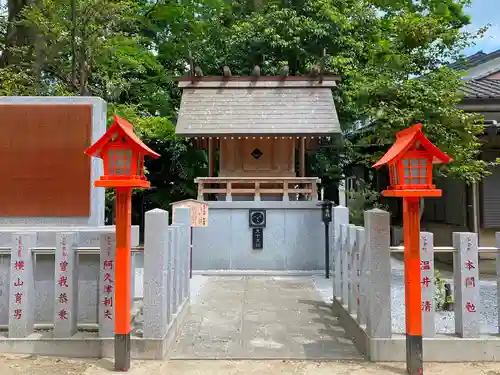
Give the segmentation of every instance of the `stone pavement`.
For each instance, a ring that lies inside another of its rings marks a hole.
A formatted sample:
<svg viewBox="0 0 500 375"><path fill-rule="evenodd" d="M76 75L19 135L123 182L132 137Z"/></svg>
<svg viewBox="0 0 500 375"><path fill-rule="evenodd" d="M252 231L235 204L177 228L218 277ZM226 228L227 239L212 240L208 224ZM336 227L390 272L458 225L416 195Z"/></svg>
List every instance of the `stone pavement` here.
<svg viewBox="0 0 500 375"><path fill-rule="evenodd" d="M200 291L199 298L192 301L191 308L177 342L173 344L169 357L175 359L325 359L329 360L342 359L361 359L351 340L344 338L344 331L316 289L312 277L216 276L208 279Z"/></svg>

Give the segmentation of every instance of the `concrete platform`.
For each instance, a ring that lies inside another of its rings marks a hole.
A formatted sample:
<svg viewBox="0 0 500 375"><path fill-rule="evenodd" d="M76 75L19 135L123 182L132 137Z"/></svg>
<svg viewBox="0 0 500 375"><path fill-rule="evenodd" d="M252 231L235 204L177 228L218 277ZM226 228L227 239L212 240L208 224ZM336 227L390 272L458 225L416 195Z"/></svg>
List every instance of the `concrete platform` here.
<svg viewBox="0 0 500 375"><path fill-rule="evenodd" d="M26 354L34 356L51 356L75 358L110 358L114 356L114 338L100 338L97 332L79 331L71 338L55 338L51 329L36 332L25 338L7 338L7 332L0 332L0 353L17 354ZM155 339L142 337L142 329L141 324L135 324L131 334L131 359L160 360L164 358L169 346L173 344L189 309L189 298L187 298L180 307L169 326L167 334L162 338ZM135 314L141 315L137 311Z"/></svg>
<svg viewBox="0 0 500 375"><path fill-rule="evenodd" d="M201 289L197 299L192 301L191 308L177 341L167 355L173 359L319 359L325 360L348 359L361 359L352 341L345 338L345 332L333 315L330 308L316 290L312 277L288 276L217 276L209 277Z"/></svg>
<svg viewBox="0 0 500 375"><path fill-rule="evenodd" d="M500 359L500 337L497 335L482 335L478 338L461 338L454 335L437 334L435 337L423 339L423 357L426 362L498 362ZM389 338L381 338L377 339L369 337L366 331L366 326L360 326L357 322L355 314L349 314L347 311L347 306L342 304L339 299L335 299L332 306L332 310L342 323L349 335L353 337L356 346L366 359L375 362L402 362L406 360L406 345L405 336L401 334L394 334Z"/></svg>

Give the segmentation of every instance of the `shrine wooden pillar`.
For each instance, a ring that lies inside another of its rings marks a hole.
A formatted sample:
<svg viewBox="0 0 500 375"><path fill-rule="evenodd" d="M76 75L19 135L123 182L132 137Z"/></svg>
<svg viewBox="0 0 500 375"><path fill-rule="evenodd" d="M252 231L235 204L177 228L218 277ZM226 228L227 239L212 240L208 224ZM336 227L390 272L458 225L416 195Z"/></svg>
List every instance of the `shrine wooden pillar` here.
<svg viewBox="0 0 500 375"><path fill-rule="evenodd" d="M299 141L299 177L305 177L305 138L300 136Z"/></svg>
<svg viewBox="0 0 500 375"><path fill-rule="evenodd" d="M208 141L208 177L214 177L215 155L214 139L209 137Z"/></svg>

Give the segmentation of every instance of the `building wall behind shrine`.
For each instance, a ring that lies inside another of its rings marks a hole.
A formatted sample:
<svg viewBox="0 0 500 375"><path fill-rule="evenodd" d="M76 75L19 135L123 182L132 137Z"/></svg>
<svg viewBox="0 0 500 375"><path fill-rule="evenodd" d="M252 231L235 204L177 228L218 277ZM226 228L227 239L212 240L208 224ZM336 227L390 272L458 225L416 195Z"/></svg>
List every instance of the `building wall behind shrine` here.
<svg viewBox="0 0 500 375"><path fill-rule="evenodd" d="M102 161L85 155L84 151L91 143L96 141L106 130L106 104L102 99L93 97L0 97L0 117L2 121L0 143L0 174L2 181L0 188L0 225L32 226L41 225L104 225L104 188L93 188L93 183L102 173Z"/></svg>

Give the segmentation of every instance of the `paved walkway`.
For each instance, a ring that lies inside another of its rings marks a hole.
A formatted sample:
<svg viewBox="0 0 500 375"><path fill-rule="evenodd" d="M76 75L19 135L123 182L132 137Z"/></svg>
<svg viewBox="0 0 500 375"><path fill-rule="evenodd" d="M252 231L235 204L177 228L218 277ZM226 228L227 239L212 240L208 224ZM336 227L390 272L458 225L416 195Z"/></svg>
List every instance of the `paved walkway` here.
<svg viewBox="0 0 500 375"><path fill-rule="evenodd" d="M316 290L311 277L226 276L228 277L210 277L202 288L198 299L192 302L191 309L177 342L170 353L171 359L311 359L361 359L351 340L344 338L344 331Z"/></svg>

